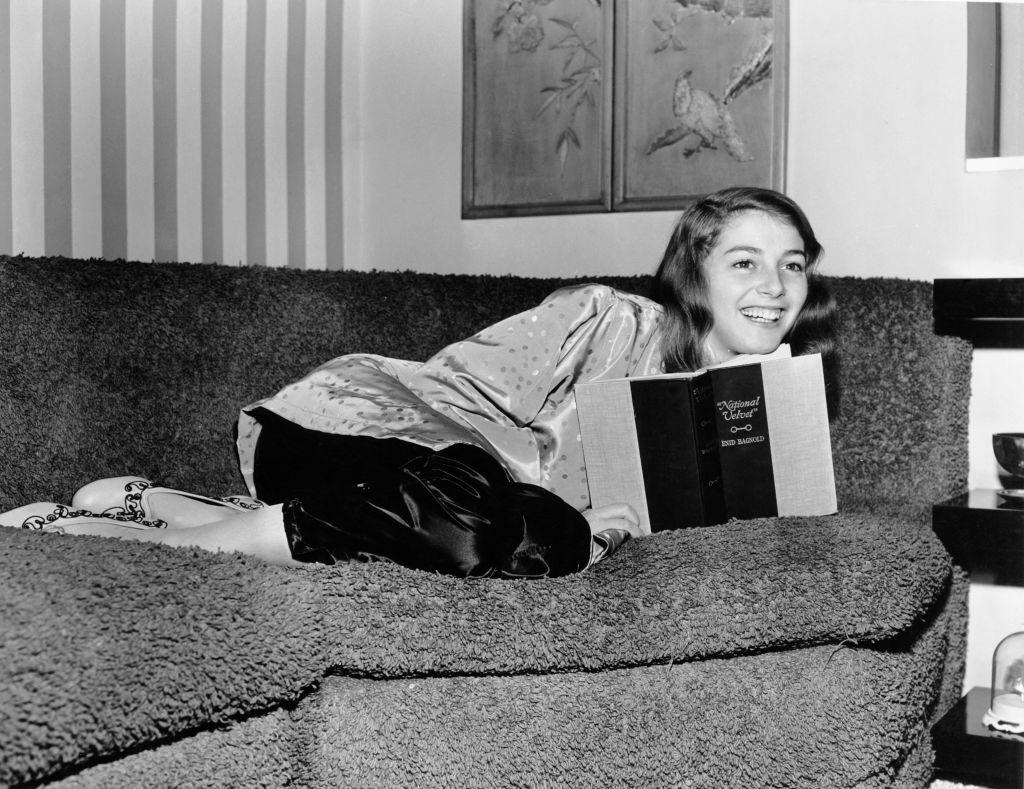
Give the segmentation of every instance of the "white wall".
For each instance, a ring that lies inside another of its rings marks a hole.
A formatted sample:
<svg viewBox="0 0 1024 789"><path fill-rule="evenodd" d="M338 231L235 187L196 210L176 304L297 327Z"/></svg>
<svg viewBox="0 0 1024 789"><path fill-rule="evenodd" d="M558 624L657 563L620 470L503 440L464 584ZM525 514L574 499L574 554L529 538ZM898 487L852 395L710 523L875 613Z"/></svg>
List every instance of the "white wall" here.
<svg viewBox="0 0 1024 789"><path fill-rule="evenodd" d="M912 2L897 0L793 0L790 132L788 192L807 209L828 249L827 268L832 273L861 276L894 276L928 280L938 277L1024 277L1024 171L966 173L964 163L966 64L966 5L961 2ZM1024 390L1024 351L978 350L975 354L971 422L969 483L973 487L1000 487L999 470L991 451L991 433L1024 430L1024 397L1012 397Z"/></svg>

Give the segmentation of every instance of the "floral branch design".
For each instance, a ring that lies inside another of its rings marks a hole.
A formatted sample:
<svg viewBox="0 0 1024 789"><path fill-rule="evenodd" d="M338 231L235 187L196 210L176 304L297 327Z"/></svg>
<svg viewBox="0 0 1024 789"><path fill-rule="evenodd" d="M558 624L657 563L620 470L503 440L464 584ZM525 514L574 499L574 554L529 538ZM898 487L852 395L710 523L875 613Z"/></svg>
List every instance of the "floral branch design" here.
<svg viewBox="0 0 1024 789"><path fill-rule="evenodd" d="M564 125L556 138L555 148L564 174L570 144L582 151L579 138L573 126L578 110L585 104L595 111L597 106L596 96L601 84L601 58L593 49L596 40L587 41L583 39L576 27L577 23L555 18L550 20L570 32L551 49L567 49L567 56L562 69L562 76L558 84L543 88L541 92L549 94L533 117L538 118L551 108L557 116L566 118Z"/></svg>
<svg viewBox="0 0 1024 789"><path fill-rule="evenodd" d="M686 16L701 13L713 13L722 16L730 23L739 18L771 18L773 14L773 0L671 0L667 17L657 17L652 20L654 25L665 35L654 49L655 55L670 48L674 51L685 51L686 47L676 32Z"/></svg>
<svg viewBox="0 0 1024 789"><path fill-rule="evenodd" d="M492 35L495 40L503 35L507 36L509 53L535 52L545 35L540 18L534 11L536 6L550 4L554 0L499 0L499 4L502 8L495 18L492 28Z"/></svg>
<svg viewBox="0 0 1024 789"><path fill-rule="evenodd" d="M683 51L687 49L678 35L677 30L687 12L685 5L678 3L674 3L668 14L668 18L655 17L652 22L656 28L665 35L653 50L655 55L670 48L674 51Z"/></svg>
<svg viewBox="0 0 1024 789"><path fill-rule="evenodd" d="M716 149L720 146L737 161L745 162L753 159L737 129L728 105L745 91L771 76L773 45L771 38L765 36L753 46L743 61L732 68L729 82L720 95L695 87L691 82L692 70L686 69L678 74L673 88L672 107L675 118L673 125L659 134L650 144L645 152L648 156L665 147L680 144L683 156L689 158L703 149ZM667 18L659 17L652 19L653 24L664 36L652 50L655 55L668 50L685 51L686 47L677 31L686 17L696 13L712 12L724 16L730 24L738 17L772 17L772 0L674 0Z"/></svg>
<svg viewBox="0 0 1024 789"><path fill-rule="evenodd" d="M585 105L596 111L602 77L601 72L602 59L594 49L597 39L587 40L578 28L578 22L550 16L549 22L560 27L564 34L560 40L550 46L551 50L565 50L566 55L558 83L541 88L541 94L547 94L534 115L535 120L550 112L556 116L557 131L554 146L560 164L560 172L564 174L570 148L582 149L582 144L574 125L578 111ZM506 35L510 53L535 52L546 37L543 21L536 11L538 6L547 6L554 0L499 0L500 9L492 26L492 34L495 39ZM600 7L602 0L588 0L594 7Z"/></svg>

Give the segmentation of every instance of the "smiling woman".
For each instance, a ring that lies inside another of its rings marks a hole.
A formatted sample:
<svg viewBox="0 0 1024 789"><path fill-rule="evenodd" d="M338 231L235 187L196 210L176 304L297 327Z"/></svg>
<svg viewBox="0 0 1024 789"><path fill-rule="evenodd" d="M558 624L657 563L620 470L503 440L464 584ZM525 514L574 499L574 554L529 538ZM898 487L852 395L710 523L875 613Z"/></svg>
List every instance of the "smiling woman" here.
<svg viewBox="0 0 1024 789"><path fill-rule="evenodd" d="M806 260L803 241L795 228L769 214L750 211L735 215L724 227L718 242L703 263L713 324L706 341L709 360L718 363L743 353L766 354L778 348L792 327L807 297Z"/></svg>

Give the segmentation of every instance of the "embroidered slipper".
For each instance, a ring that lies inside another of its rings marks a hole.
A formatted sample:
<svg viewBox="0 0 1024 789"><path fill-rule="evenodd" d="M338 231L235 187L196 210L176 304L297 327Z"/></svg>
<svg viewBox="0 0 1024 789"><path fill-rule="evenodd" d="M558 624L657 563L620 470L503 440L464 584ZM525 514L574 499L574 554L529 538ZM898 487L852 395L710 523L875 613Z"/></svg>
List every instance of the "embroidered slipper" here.
<svg viewBox="0 0 1024 789"><path fill-rule="evenodd" d="M88 484L77 491L72 500L72 507L98 513L122 516L138 520L163 520L177 527L194 527L219 520L233 513L259 509L266 504L248 496L236 496L216 499L159 486L144 478L133 476L126 476L98 480Z"/></svg>
<svg viewBox="0 0 1024 789"><path fill-rule="evenodd" d="M49 502L37 502L0 514L0 526L38 531L70 534L81 533L90 534L92 527L99 525L106 527L115 526L136 530L158 528L166 528L166 523L159 520L148 520L113 514L99 514L80 509L73 509L65 505Z"/></svg>

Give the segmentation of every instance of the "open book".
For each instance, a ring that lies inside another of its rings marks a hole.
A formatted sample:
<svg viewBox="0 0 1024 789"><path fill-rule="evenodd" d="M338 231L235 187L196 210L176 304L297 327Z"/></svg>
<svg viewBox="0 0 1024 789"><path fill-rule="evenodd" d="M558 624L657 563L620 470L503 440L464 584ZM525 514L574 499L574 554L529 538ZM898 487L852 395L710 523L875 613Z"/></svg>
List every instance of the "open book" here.
<svg viewBox="0 0 1024 789"><path fill-rule="evenodd" d="M834 513L837 506L822 362L819 354L800 356L774 355L746 363L729 364L696 372L595 381L579 385L575 390L592 506L627 501L640 515L642 529L651 531L719 523L729 519L784 515L818 515Z"/></svg>

